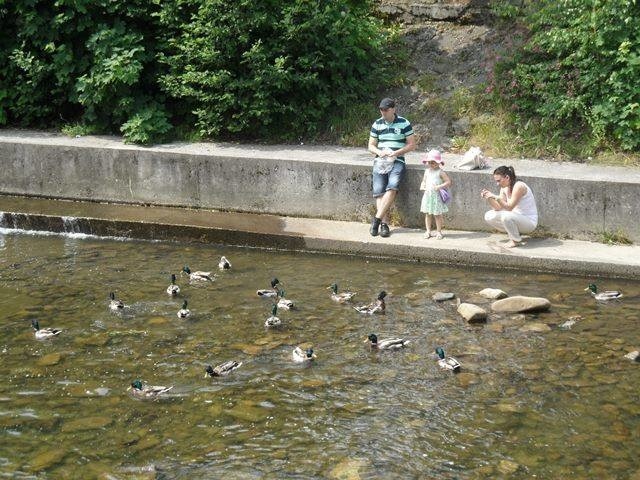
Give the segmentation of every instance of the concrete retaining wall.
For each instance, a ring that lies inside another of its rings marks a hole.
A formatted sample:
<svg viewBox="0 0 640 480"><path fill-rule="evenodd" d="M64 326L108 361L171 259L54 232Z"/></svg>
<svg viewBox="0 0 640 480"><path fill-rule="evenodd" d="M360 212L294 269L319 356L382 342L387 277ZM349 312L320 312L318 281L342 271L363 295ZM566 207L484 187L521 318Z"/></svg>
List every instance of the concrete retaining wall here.
<svg viewBox="0 0 640 480"><path fill-rule="evenodd" d="M75 139L57 135L5 130L0 132L0 193L102 201L171 205L295 216L368 221L373 208L371 196L371 157L365 150L333 147L283 147L223 144L176 144L146 148L124 145L116 138L89 137ZM626 168L590 167L584 165L510 160L491 162L494 167L504 163L514 165L519 176L530 185L536 196L540 212L540 230L578 239L589 239L605 231L619 231L634 241L640 241L640 222L636 221L640 198L640 171ZM482 218L487 206L478 195L482 188L496 189L491 176L491 170L463 172L451 167L460 159L454 155L445 155L446 167L454 183L452 207L446 221L448 229L487 230ZM397 203L396 220L405 226L416 227L423 225L423 218L419 211L421 196L419 186L423 171L419 153L408 156L408 172Z"/></svg>

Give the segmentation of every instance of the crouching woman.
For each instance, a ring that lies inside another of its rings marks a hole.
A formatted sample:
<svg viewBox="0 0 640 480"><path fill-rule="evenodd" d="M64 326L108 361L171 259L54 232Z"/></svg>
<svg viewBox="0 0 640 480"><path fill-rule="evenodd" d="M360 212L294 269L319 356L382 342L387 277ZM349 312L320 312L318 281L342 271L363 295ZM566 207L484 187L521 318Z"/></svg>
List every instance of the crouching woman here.
<svg viewBox="0 0 640 480"><path fill-rule="evenodd" d="M518 246L522 241L521 234L529 234L537 227L538 219L538 214L535 199L531 189L527 184L517 179L513 167L501 166L493 171L494 180L500 188L500 192L496 195L486 189L481 190L481 197L487 200L492 209L485 213L485 221L493 227L508 234L509 240L506 246L510 248Z"/></svg>

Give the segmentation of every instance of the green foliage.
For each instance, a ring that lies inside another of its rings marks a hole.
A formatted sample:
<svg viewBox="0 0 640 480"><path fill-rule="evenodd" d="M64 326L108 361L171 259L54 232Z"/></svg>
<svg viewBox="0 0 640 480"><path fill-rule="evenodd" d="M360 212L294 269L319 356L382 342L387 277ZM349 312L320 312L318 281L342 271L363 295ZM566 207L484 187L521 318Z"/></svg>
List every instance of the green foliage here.
<svg viewBox="0 0 640 480"><path fill-rule="evenodd" d="M3 68L3 74L0 78L0 123L39 128L62 124L76 124L84 130L94 132L116 132L125 123L137 116L151 105L163 104L165 96L156 84L159 65L155 58L157 46L161 44L156 12L157 3L138 0L59 0L55 2L32 0L18 0L7 4L0 12L3 30L0 40L0 64ZM145 127L142 137L154 131Z"/></svg>
<svg viewBox="0 0 640 480"><path fill-rule="evenodd" d="M634 243L619 229L618 230L612 231L606 230L601 233L601 242L606 244L613 245L630 245Z"/></svg>
<svg viewBox="0 0 640 480"><path fill-rule="evenodd" d="M160 106L149 106L133 115L129 120L122 125L121 129L126 143L135 143L147 145L160 140L173 128L167 118L166 112Z"/></svg>
<svg viewBox="0 0 640 480"><path fill-rule="evenodd" d="M168 0L163 2L136 0L17 0L0 4L0 68L0 124L33 127L64 125L67 132L122 132L127 141L147 144L165 138L172 130L190 138L206 136L287 140L302 136L341 135L344 128L336 113L377 95L380 88L402 81L402 77L391 73L402 58L392 46L397 40L397 30L387 30L372 14L374 7L370 0L296 0L251 2L247 0Z"/></svg>
<svg viewBox="0 0 640 480"><path fill-rule="evenodd" d="M582 143L582 153L590 153L613 141L624 150L632 151L640 149L640 44L640 8L635 0L540 0L535 2L527 2L529 7L525 20L529 30L529 36L523 47L508 59L495 65L493 82L491 87L506 111L512 112L518 124L528 126L561 144L563 140L588 136L589 140Z"/></svg>
<svg viewBox="0 0 640 480"><path fill-rule="evenodd" d="M62 133L71 137L91 135L97 133L98 133L94 127L81 123L76 123L74 124L66 124L61 127L61 131Z"/></svg>
<svg viewBox="0 0 640 480"><path fill-rule="evenodd" d="M378 21L371 16L369 2L329 0L320 1L294 0L285 1L213 0L202 2L194 0L179 0L164 7L160 17L167 28L173 27L177 6L181 8L185 23L178 25L174 37L169 42L170 49L163 59L170 71L161 80L168 94L185 102L194 116L197 128L203 135L248 138L292 139L307 135L314 136L328 128L328 120L335 111L340 111L377 91L389 62L384 48L388 40Z"/></svg>

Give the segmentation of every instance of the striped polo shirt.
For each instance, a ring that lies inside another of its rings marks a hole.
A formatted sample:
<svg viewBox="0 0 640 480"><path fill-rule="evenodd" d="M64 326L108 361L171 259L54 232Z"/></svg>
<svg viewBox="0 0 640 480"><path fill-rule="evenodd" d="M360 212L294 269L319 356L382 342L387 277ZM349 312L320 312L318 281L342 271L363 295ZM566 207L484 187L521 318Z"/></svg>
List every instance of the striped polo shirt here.
<svg viewBox="0 0 640 480"><path fill-rule="evenodd" d="M378 139L378 148L383 149L388 148L394 151L404 147L406 144L406 137L413 135L413 130L409 121L402 117L396 115L394 121L390 123L386 122L383 117L376 120L371 127L370 137ZM397 160L404 162L404 156L398 156Z"/></svg>

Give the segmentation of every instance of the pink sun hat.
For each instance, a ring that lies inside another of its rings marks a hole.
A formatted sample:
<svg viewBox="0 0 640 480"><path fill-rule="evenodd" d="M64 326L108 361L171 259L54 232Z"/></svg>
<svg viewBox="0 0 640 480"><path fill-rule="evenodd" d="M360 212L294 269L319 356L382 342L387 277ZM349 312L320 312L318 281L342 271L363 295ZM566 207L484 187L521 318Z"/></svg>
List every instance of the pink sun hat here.
<svg viewBox="0 0 640 480"><path fill-rule="evenodd" d="M431 149L422 160L422 163L425 164L431 161L433 161L441 165L445 165L441 155L440 151L436 149Z"/></svg>

